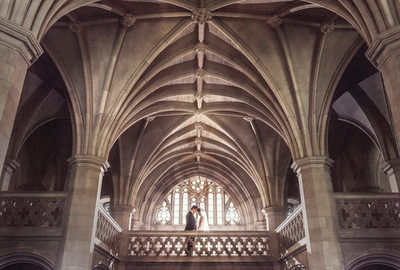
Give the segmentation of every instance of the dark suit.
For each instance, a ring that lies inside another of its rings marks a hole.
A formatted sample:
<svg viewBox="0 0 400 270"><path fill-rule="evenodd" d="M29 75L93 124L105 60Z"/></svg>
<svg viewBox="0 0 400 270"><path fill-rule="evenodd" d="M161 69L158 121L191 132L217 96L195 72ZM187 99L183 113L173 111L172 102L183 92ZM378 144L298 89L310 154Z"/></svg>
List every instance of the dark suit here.
<svg viewBox="0 0 400 270"><path fill-rule="evenodd" d="M194 216L192 212L190 211L189 211L186 216L186 224L185 231L191 231L196 230L196 221ZM193 243L195 239L194 237L190 237L188 238L187 247L187 255L190 256L191 256L192 252Z"/></svg>
<svg viewBox="0 0 400 270"><path fill-rule="evenodd" d="M189 211L186 216L186 225L185 230L196 230L196 221L194 216L192 212L190 211Z"/></svg>

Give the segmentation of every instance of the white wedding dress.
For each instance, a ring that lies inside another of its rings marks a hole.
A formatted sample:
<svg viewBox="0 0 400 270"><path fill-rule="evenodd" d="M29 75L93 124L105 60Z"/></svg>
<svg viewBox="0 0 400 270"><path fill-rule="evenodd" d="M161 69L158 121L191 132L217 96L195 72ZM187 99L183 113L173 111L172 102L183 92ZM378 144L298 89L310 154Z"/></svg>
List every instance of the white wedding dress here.
<svg viewBox="0 0 400 270"><path fill-rule="evenodd" d="M198 231L208 231L210 230L207 216L205 212L206 211L201 211L201 214L199 220L200 227L199 225Z"/></svg>

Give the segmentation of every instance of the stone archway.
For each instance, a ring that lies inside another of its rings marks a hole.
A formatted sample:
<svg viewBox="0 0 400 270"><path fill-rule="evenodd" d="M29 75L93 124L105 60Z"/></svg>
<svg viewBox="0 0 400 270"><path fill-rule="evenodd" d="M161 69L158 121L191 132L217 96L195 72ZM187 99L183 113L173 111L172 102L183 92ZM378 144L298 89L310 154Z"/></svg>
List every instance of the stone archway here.
<svg viewBox="0 0 400 270"><path fill-rule="evenodd" d="M348 270L399 270L400 268L400 258L397 257L392 255L382 254L370 254L359 258L355 260L344 269Z"/></svg>
<svg viewBox="0 0 400 270"><path fill-rule="evenodd" d="M54 270L54 264L46 258L36 254L24 252L8 252L10 253L0 254L0 269L3 270Z"/></svg>
<svg viewBox="0 0 400 270"><path fill-rule="evenodd" d="M2 268L2 270L46 270L46 268L44 268L41 266L34 263L27 263L23 262L25 263L14 263L5 267L6 268Z"/></svg>

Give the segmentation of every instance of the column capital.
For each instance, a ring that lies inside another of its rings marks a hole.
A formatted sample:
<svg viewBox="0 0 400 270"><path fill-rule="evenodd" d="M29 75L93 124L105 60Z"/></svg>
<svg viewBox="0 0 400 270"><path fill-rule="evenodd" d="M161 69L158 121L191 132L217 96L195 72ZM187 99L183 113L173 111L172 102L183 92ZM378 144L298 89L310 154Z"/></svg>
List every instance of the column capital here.
<svg viewBox="0 0 400 270"><path fill-rule="evenodd" d="M5 162L5 170L6 170L10 173L12 174L16 169L20 167L20 163L16 160L14 159L10 159Z"/></svg>
<svg viewBox="0 0 400 270"><path fill-rule="evenodd" d="M133 208L132 206L124 205L111 205L110 208L111 213L112 211L125 212L132 212Z"/></svg>
<svg viewBox="0 0 400 270"><path fill-rule="evenodd" d="M376 39L372 43L369 47L365 54L366 56L378 70L381 70L387 60L392 56L396 54L400 53L400 26L396 26L378 35Z"/></svg>
<svg viewBox="0 0 400 270"><path fill-rule="evenodd" d="M96 156L84 155L75 155L71 157L70 157L67 161L70 167L91 167L95 169L101 169L102 172L106 172L110 166L110 165L107 160L104 159Z"/></svg>
<svg viewBox="0 0 400 270"><path fill-rule="evenodd" d="M131 230L140 230L144 223L141 221L137 219L133 219L132 222Z"/></svg>
<svg viewBox="0 0 400 270"><path fill-rule="evenodd" d="M29 66L44 52L39 42L33 34L29 31L22 27L7 20L0 18L0 44L18 52L28 65Z"/></svg>
<svg viewBox="0 0 400 270"><path fill-rule="evenodd" d="M279 213L287 211L287 210L288 209L283 206L267 206L269 207L264 207L262 211L264 214L275 213Z"/></svg>
<svg viewBox="0 0 400 270"><path fill-rule="evenodd" d="M381 164L381 168L385 174L387 174L391 173L392 170L395 169L399 168L400 170L400 158L395 158L397 159L388 160L384 162Z"/></svg>
<svg viewBox="0 0 400 270"><path fill-rule="evenodd" d="M330 169L333 166L334 160L333 160L326 156L313 156L309 157L306 157L293 161L291 167L293 170L297 175L300 173L301 169L303 169L311 167L325 167Z"/></svg>

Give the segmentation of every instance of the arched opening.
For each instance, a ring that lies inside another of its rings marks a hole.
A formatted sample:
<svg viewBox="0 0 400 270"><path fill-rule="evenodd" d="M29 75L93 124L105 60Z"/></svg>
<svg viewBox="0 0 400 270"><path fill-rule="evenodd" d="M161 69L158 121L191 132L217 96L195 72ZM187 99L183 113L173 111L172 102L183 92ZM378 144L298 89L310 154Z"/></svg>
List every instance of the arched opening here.
<svg viewBox="0 0 400 270"><path fill-rule="evenodd" d="M13 264L0 269L4 270L47 270L47 269L39 265L32 263L15 263Z"/></svg>
<svg viewBox="0 0 400 270"><path fill-rule="evenodd" d="M366 255L355 260L346 267L346 270L400 270L400 259L397 257L389 254L394 251L387 250L386 254L372 254Z"/></svg>
<svg viewBox="0 0 400 270"><path fill-rule="evenodd" d="M186 223L186 214L194 204L202 210L208 218L208 222L211 230L240 229L240 225L246 224L246 217L243 213L242 209L238 209L238 203L234 197L226 190L214 181L208 178L197 175L186 179L172 188L161 200L153 213L153 226L160 228L181 229Z"/></svg>
<svg viewBox="0 0 400 270"><path fill-rule="evenodd" d="M360 268L356 269L359 270L396 270L400 269L400 268L394 268L390 266L379 264L372 264L370 265L364 266Z"/></svg>
<svg viewBox="0 0 400 270"><path fill-rule="evenodd" d="M366 49L364 45L358 51L346 69L337 87L331 108L328 139L330 156L335 162L331 171L334 191L339 192L390 192L390 185L382 169L382 164L387 160L396 158L397 154L390 125L390 119L383 86L381 76L364 55Z"/></svg>
<svg viewBox="0 0 400 270"><path fill-rule="evenodd" d="M48 54L44 54L28 69L23 88L7 153L6 160L2 175L3 185L2 190L23 192L28 191L64 191L65 187L68 168L67 159L71 157L73 140L71 119L65 85Z"/></svg>

